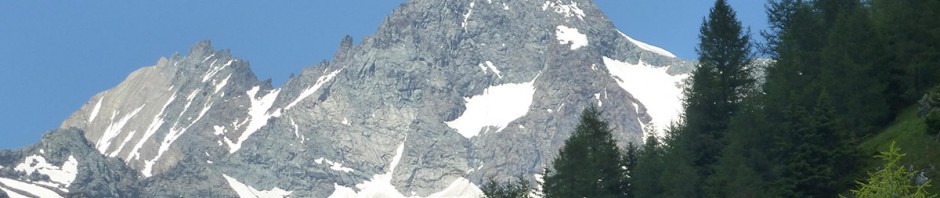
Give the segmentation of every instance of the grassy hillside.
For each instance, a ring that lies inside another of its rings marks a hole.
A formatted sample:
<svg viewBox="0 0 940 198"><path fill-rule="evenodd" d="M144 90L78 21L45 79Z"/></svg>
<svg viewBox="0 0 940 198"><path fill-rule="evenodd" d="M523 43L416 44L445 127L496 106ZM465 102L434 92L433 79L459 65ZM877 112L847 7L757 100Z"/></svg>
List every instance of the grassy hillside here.
<svg viewBox="0 0 940 198"><path fill-rule="evenodd" d="M886 151L893 140L901 149L901 151L908 154L902 160L902 164L912 166L916 170L924 170L932 185L927 191L933 194L940 193L940 171L936 165L940 165L940 142L937 137L926 134L926 126L923 118L917 118L917 108L916 105L903 110L898 116L894 122L881 132L870 138L865 140L860 144L861 150L865 155L872 157L867 159L866 166L870 170L879 167L883 162L879 159L873 158L881 151Z"/></svg>

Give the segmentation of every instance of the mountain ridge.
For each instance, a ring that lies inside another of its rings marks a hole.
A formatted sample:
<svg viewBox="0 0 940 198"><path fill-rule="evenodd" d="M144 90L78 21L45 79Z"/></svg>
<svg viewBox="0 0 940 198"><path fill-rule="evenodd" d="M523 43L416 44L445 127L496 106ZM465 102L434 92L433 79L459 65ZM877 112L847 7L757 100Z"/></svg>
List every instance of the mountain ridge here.
<svg viewBox="0 0 940 198"><path fill-rule="evenodd" d="M343 37L333 59L305 69L279 87L257 80L247 62L231 56L227 50L215 51L209 42L198 42L187 55L160 59L156 65L133 72L121 85L96 95L61 125L63 129L80 131L90 147L109 159L120 159L131 169L139 172L139 196L243 196L265 194L317 197L377 193L405 196L479 193L474 186L485 178L538 174L573 128L576 113L588 103L604 108L621 144L641 140L643 127L655 120L647 111L646 105L617 83L619 78L610 74L610 68L625 65L659 68L669 77L689 72L691 63L646 49L615 29L592 1L418 1L408 1L390 15L376 33L354 46L352 37ZM515 93L526 93L518 104L498 109L488 108L501 99L518 99ZM466 115L468 133L448 125ZM2 166L15 165L22 158L12 155ZM503 115L509 108L511 116L489 119L490 115ZM13 177L19 174L11 170L0 177ZM88 164L79 159L79 169ZM479 111L483 117L470 115ZM607 59L621 64L608 64Z"/></svg>

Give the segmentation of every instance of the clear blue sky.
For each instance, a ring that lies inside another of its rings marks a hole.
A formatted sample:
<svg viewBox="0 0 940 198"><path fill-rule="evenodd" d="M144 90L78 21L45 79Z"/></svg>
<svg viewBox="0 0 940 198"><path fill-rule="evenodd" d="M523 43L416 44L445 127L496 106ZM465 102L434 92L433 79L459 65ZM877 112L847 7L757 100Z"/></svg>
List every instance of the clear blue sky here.
<svg viewBox="0 0 940 198"><path fill-rule="evenodd" d="M181 0L159 1L65 1L40 0L36 1L0 1L0 94L0 149L17 148L36 143L43 133L58 126L67 117L97 93L116 86L131 72L141 67L155 64L159 57L171 55L175 52L186 53L191 45L201 40L211 40L217 49L229 48L235 56L250 61L252 68L260 79L272 78L276 87L281 85L291 73L298 73L305 67L331 57L343 34L352 35L356 41L374 32L383 18L405 0L334 0L312 1L187 1ZM695 59L698 28L713 2L700 0L595 0L621 31L637 39L666 49L685 59ZM766 18L763 7L764 0L730 0L740 19L755 32L766 27Z"/></svg>

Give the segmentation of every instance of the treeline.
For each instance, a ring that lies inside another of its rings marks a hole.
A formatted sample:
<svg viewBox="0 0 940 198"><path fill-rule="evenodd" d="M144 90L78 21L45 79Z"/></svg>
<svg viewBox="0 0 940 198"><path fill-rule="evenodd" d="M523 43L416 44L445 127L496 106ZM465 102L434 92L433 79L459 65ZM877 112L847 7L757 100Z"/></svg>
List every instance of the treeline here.
<svg viewBox="0 0 940 198"><path fill-rule="evenodd" d="M544 197L834 197L862 191L854 191L867 176L862 166L867 157L858 151L858 144L887 125L900 110L912 104L940 81L940 0L770 0L766 5L771 30L761 33L763 44L755 44L748 29L743 27L726 0L717 0L700 29L700 42L697 49L699 63L685 92L685 112L683 121L668 128L666 137L648 136L644 145L619 149L610 137L610 131L594 109L586 110L578 127L546 171ZM753 59L759 55L773 60L767 68L754 68ZM764 79L758 85L754 69L763 69ZM492 191L487 196L502 197Z"/></svg>

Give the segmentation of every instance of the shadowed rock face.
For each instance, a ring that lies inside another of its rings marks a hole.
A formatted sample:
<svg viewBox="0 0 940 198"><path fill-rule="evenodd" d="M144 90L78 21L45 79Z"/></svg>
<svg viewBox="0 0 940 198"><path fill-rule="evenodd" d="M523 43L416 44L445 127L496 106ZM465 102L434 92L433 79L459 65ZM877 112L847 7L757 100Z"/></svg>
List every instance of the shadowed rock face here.
<svg viewBox="0 0 940 198"><path fill-rule="evenodd" d="M342 39L333 60L306 68L279 88L257 80L246 61L231 56L227 50L215 51L207 41L196 44L188 54L161 58L156 65L135 71L121 84L94 97L41 142L27 149L0 152L0 177L35 183L42 182L12 168L32 154L43 155L54 165L61 165L70 155L79 155L77 178L65 193L154 197L178 196L193 197L259 194L322 197L349 191L364 193L381 190L411 196L474 194L472 185L490 177L505 178L520 174L530 177L541 172L576 126L580 111L589 105L599 106L621 143L641 141L643 126L651 125L657 115L647 113L650 107L622 87L626 79L611 74L611 60L624 64L645 66L670 76L681 76L689 72L693 65L620 34L591 0L508 1L500 0L466 0L456 1L414 0L404 3L388 17L375 34L355 45L351 36ZM49 144L62 141L73 144Z"/></svg>

